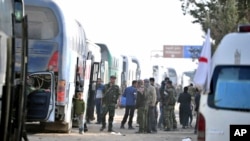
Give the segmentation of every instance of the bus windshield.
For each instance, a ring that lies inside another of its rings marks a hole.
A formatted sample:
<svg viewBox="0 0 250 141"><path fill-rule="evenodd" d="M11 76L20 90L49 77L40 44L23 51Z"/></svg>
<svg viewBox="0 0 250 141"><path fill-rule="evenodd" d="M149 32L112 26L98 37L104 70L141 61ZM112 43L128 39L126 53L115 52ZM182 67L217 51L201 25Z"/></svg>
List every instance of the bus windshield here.
<svg viewBox="0 0 250 141"><path fill-rule="evenodd" d="M30 39L38 39L36 40L45 39L51 39L57 36L57 35L59 31L58 23L56 17L53 12L48 8L44 8L32 6L25 6L26 10L25 12L29 15L28 22L28 35ZM21 31L18 31L17 35L20 37L21 37Z"/></svg>
<svg viewBox="0 0 250 141"><path fill-rule="evenodd" d="M173 69L168 69L169 71L169 77L176 77L177 75L175 70Z"/></svg>
<svg viewBox="0 0 250 141"><path fill-rule="evenodd" d="M214 103L216 107L225 108L235 109L250 110L250 101L249 103L250 95L250 66L242 66L234 67L236 66L232 67L220 67L215 73L214 93Z"/></svg>

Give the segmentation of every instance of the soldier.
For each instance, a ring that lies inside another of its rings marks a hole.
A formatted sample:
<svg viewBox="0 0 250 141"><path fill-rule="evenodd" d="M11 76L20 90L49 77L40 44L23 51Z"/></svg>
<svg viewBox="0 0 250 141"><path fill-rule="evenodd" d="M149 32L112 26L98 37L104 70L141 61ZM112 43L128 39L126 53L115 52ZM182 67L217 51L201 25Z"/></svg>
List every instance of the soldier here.
<svg viewBox="0 0 250 141"><path fill-rule="evenodd" d="M146 103L147 99L145 98L147 98L144 92L144 85L142 80L140 80L138 81L137 94L136 102L137 116L137 121L139 125L139 130L135 133L143 133L147 132L146 125L148 113L148 105Z"/></svg>
<svg viewBox="0 0 250 141"><path fill-rule="evenodd" d="M166 124L165 131L169 131L173 130L174 126L174 111L176 99L175 98L175 90L173 86L172 85L172 81L168 81L166 84L165 92L164 92L166 96L166 99L165 97L163 104L164 102L164 108L163 106L164 112L165 122Z"/></svg>
<svg viewBox="0 0 250 141"><path fill-rule="evenodd" d="M195 95L195 89L192 83L190 83L190 85L188 87L188 92L193 98ZM193 100L193 102L194 102L194 101Z"/></svg>
<svg viewBox="0 0 250 141"><path fill-rule="evenodd" d="M153 128L152 124L154 124L155 115L152 113L154 113L154 109L157 97L156 95L156 91L155 88L151 85L150 84L149 79L145 79L144 82L144 91L147 98L146 103L148 106L148 116L147 129L147 133L157 132L157 129L156 131L155 126Z"/></svg>
<svg viewBox="0 0 250 141"><path fill-rule="evenodd" d="M194 107L195 103L194 98L195 100L195 92L196 94L195 88L191 82L190 85L188 87L188 92L191 96L191 105L189 106ZM191 125L193 118L194 111L192 108L191 112L188 117L189 117L189 127Z"/></svg>
<svg viewBox="0 0 250 141"><path fill-rule="evenodd" d="M167 76L161 83L160 90L159 89L160 95L160 101L159 99L160 103L160 116L158 124L158 128L160 128L161 130L162 126L162 124L164 128L166 126L164 117L163 102L165 97L164 92L166 86L166 82L170 80L169 79Z"/></svg>
<svg viewBox="0 0 250 141"><path fill-rule="evenodd" d="M111 75L113 76L110 77L110 81L107 85L106 83L103 90L102 109L102 115L101 113L102 121L102 126L100 130L101 131L103 131L106 127L106 114L109 113L108 126L108 132L112 132L113 131L112 127L113 119L115 114L115 110L118 99L120 95L119 86L115 84L116 76Z"/></svg>

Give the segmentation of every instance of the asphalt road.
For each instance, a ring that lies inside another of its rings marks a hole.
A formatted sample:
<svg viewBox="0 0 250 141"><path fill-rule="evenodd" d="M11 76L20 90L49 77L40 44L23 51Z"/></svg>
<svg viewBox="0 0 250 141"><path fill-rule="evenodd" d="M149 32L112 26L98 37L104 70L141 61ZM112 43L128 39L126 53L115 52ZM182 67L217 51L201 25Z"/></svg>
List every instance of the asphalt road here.
<svg viewBox="0 0 250 141"><path fill-rule="evenodd" d="M196 141L198 136L193 133L194 131L193 127L187 128L189 129L182 129L179 124L178 126L178 130L176 131L165 131L158 129L158 133L144 134L138 134L134 133L139 130L135 121L136 119L136 114L135 114L133 126L136 128L132 130L127 129L127 124L125 125L125 129L119 129L120 125L125 109L117 109L116 111L115 120L113 125L114 127L112 128L116 131L115 135L114 133L107 132L107 129L101 132L99 130L101 126L100 124L95 124L96 121L92 121L92 123L88 124L88 131L83 134L79 134L77 128L73 128L72 132L70 134L56 133L44 133L40 132L32 133L28 133L28 137L30 141L79 141L83 140L92 141L129 141L127 140L136 141L184 141L185 138L190 137L192 141ZM178 122L178 110L175 110L177 119ZM194 127L195 121L196 120L193 120L193 124L192 124ZM176 105L176 109L178 109L177 107Z"/></svg>

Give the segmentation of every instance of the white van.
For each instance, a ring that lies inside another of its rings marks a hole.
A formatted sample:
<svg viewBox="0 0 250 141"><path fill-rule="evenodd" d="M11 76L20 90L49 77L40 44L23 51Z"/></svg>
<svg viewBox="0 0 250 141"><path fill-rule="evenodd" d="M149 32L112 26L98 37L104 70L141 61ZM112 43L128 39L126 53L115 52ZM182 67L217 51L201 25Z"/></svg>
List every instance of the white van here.
<svg viewBox="0 0 250 141"><path fill-rule="evenodd" d="M198 141L230 141L230 125L250 125L250 33L246 32L240 32L227 34L222 40L212 58L211 79L210 88L210 92L206 94L201 94L200 104L198 118ZM249 27L244 27L250 29L250 25Z"/></svg>

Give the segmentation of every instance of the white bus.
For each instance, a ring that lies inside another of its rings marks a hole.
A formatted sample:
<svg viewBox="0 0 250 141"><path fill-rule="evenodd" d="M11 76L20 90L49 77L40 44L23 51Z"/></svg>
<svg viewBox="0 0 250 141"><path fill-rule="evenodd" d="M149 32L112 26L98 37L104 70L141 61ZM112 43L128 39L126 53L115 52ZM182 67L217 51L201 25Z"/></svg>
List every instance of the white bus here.
<svg viewBox="0 0 250 141"><path fill-rule="evenodd" d="M132 81L135 80L137 80L138 76L137 71L138 64L137 64L133 62L133 58L129 56L125 55L122 55L121 58L122 58L121 79L121 84L125 84L124 83L128 86L131 86L132 85ZM134 59L135 61L135 56Z"/></svg>
<svg viewBox="0 0 250 141"><path fill-rule="evenodd" d="M46 130L66 132L70 132L72 128L73 108L72 98L74 97L76 91L83 91L84 83L84 79L88 80L90 77L90 63L86 62L88 50L86 41L85 32L82 26L74 17L71 10L61 1L55 0L24 0L26 12L29 18L28 21L29 38L28 67L29 78L30 84L38 89L49 89L50 92L34 92L28 96L28 106L27 121L40 121ZM17 59L20 55L20 45L19 41L16 45L17 53ZM19 69L17 62L17 70ZM83 94L87 96L87 93Z"/></svg>
<svg viewBox="0 0 250 141"><path fill-rule="evenodd" d="M140 62L138 58L134 56L130 57L132 58L132 62L136 64L136 73L135 76L136 74L135 80L137 80L141 79L141 67Z"/></svg>
<svg viewBox="0 0 250 141"><path fill-rule="evenodd" d="M175 69L170 67L168 67L161 65L153 65L153 76L155 79L155 83L158 83L156 84L161 85L161 82L167 77L171 80L174 87L176 87L178 82L178 77Z"/></svg>
<svg viewBox="0 0 250 141"><path fill-rule="evenodd" d="M167 69L167 78L168 76L171 81L172 81L172 85L175 87L177 87L178 81L178 77L177 73L175 69L170 67L165 68Z"/></svg>

